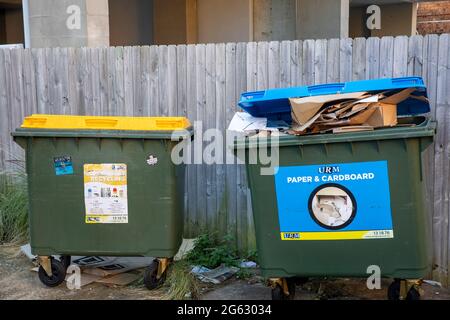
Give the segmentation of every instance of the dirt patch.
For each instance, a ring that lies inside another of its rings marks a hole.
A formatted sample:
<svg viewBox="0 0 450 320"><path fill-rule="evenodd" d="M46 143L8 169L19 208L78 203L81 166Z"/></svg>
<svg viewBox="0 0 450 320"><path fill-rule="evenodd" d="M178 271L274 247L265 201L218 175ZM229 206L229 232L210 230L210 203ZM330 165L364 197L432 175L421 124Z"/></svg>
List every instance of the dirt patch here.
<svg viewBox="0 0 450 320"><path fill-rule="evenodd" d="M32 265L28 259L20 251L19 246L0 246L0 299L15 300L19 299L34 300L141 300L156 300L163 299L168 290L164 287L153 291L147 290L140 282L127 286L109 286L99 283L95 283L85 286L80 290L70 290L63 284L56 288L47 288L40 282L36 273L31 271ZM305 284L296 287L296 300L315 300L319 299L338 300L382 300L386 299L389 280L383 278L381 290L368 290L365 279L313 279ZM200 285L201 300L271 300L271 291L257 273L249 279L245 280L231 279L218 286ZM450 300L450 291L446 289L424 284L424 295L421 299L428 300Z"/></svg>
<svg viewBox="0 0 450 320"><path fill-rule="evenodd" d="M31 271L32 265L26 256L21 253L19 247L15 246L0 246L0 299L17 300L17 299L34 300L114 300L126 300L131 299L136 300L154 300L161 299L165 293L165 289L160 289L153 291L149 291L142 285L132 285L123 287L115 286L109 286L97 283L90 284L84 287L80 290L70 290L63 284L56 288L46 288L39 280L36 272Z"/></svg>

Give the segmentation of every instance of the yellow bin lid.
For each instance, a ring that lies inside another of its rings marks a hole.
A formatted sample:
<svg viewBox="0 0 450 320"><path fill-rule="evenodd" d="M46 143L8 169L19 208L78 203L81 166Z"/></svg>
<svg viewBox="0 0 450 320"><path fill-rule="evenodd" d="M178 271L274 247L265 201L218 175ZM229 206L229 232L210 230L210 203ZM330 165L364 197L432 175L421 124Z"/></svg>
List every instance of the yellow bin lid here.
<svg viewBox="0 0 450 320"><path fill-rule="evenodd" d="M52 129L67 130L71 129L78 130L112 130L135 131L172 131L186 129L192 126L188 118L180 117L130 117L84 116L50 115L35 114L25 118L21 128L48 129Z"/></svg>

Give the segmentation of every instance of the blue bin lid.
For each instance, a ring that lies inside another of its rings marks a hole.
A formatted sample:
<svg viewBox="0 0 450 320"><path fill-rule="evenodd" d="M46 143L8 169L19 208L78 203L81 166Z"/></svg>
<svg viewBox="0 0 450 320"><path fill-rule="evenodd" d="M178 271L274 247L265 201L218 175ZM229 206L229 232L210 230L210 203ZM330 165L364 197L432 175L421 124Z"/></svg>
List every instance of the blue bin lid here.
<svg viewBox="0 0 450 320"><path fill-rule="evenodd" d="M310 86L274 89L262 91L242 93L239 105L243 110L255 117L265 117L271 119L279 119L291 122L291 110L289 98L302 98L302 97L360 92L367 92L375 94L389 90L400 90L410 88L417 88L411 95L419 97L427 97L427 91L423 79L419 77L402 77L404 78L381 79L357 81L342 83L325 84ZM398 105L398 116L409 116L423 114L430 112L430 106L428 101L424 99L419 99L409 98Z"/></svg>

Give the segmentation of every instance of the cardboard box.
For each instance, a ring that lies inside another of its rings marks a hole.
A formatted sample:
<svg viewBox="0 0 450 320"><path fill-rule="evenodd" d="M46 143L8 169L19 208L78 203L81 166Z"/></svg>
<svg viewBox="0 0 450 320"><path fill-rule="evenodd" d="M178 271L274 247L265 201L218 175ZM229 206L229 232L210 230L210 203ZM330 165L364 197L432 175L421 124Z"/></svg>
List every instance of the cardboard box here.
<svg viewBox="0 0 450 320"><path fill-rule="evenodd" d="M374 110L373 114L369 117L365 124L371 126L375 128L384 127L389 127L397 125L398 122L397 117L397 104L391 104L383 103L379 102L381 103L376 103L372 104L369 108Z"/></svg>
<svg viewBox="0 0 450 320"><path fill-rule="evenodd" d="M365 92L356 92L358 93L341 94L318 96L313 96L301 98L296 98L290 99L293 120L300 126L303 127L317 116L325 105L334 102L338 103L339 101L346 100L352 100L356 101L366 96L368 94ZM314 121L318 119L316 118Z"/></svg>

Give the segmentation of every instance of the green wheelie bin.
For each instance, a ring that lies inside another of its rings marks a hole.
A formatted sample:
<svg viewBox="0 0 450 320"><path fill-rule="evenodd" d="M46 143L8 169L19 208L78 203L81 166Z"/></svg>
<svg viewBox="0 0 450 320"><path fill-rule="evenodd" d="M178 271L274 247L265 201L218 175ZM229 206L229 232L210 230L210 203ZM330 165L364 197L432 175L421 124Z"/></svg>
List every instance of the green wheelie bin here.
<svg viewBox="0 0 450 320"><path fill-rule="evenodd" d="M64 281L67 268L73 255L93 256L140 256L155 257L154 261L144 272L144 283L150 290L158 286L164 281L168 264L177 252L182 241L183 221L184 165L175 165L171 159L171 151L180 140L192 138L193 132L191 124L186 118L109 117L33 115L25 119L22 126L12 133L14 140L25 149L29 196L29 214L30 242L32 253L38 256L40 280L47 286L56 286ZM52 256L62 256L59 260Z"/></svg>
<svg viewBox="0 0 450 320"><path fill-rule="evenodd" d="M259 261L262 274L271 283L273 299L283 299L291 297L295 292L295 282L314 277L369 277L373 267L379 270L381 276L394 279L388 291L388 299L419 299L420 282L431 270L429 219L425 207L424 172L422 168L422 154L433 141L437 124L423 116L404 118L400 117L398 126L371 131L334 134L320 134L303 136L283 135L278 138L279 163L271 175L263 175L260 170L266 166L261 163L259 149L273 143L269 138L241 138L235 141L234 149L248 160L252 152L259 161L245 162L251 196ZM404 83L386 79L328 86L274 90L270 92L249 93L241 99L241 106L249 113L273 112L282 109L284 96L306 96L305 91L312 95L335 94L335 87L341 92L371 91L379 92L412 86L417 89L410 101L398 106L399 114L423 113L429 111L426 89L421 79L404 79ZM269 103L272 98L277 103L271 108Z"/></svg>

